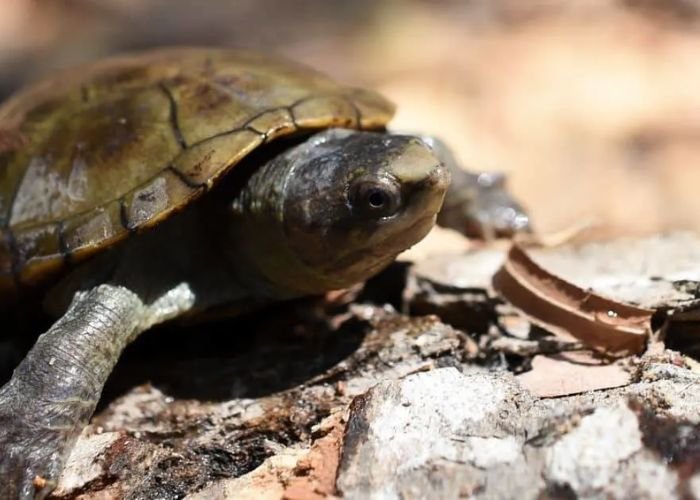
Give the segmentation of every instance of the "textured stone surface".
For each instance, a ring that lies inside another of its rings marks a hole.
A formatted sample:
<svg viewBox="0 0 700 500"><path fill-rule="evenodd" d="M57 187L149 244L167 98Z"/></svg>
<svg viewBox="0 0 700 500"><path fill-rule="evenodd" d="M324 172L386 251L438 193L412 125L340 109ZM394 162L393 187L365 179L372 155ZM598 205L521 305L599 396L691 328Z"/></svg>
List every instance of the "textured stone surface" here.
<svg viewBox="0 0 700 500"><path fill-rule="evenodd" d="M345 443L338 482L338 487L345 497L352 499L418 497L431 493L440 498L453 498L466 491L482 490L486 485L486 477L480 470L505 469L523 461L522 444L526 436L517 412L532 405L532 398L520 392L511 375L478 371L464 376L454 368L444 368L430 372L411 375L400 381L381 383L353 402L345 437Z"/></svg>
<svg viewBox="0 0 700 500"><path fill-rule="evenodd" d="M351 407L337 485L346 498L455 498L461 495L474 495L478 498L538 498L571 494L577 498L681 498L681 491L692 491L700 474L698 403L690 404L677 391L683 388L682 378L668 386L661 381L637 383L623 390L550 400L537 400L518 387L511 375L476 371L461 374L452 367L408 376L400 381L383 382L355 400ZM664 409L649 397L664 395ZM700 376L687 372L685 376L700 382Z"/></svg>
<svg viewBox="0 0 700 500"><path fill-rule="evenodd" d="M370 306L353 306L328 326L306 318L306 323L292 313L291 323L304 326L293 331L281 326L279 317L250 319L260 328L257 343L238 354L226 353L222 346L214 358L187 357L188 353L174 351L174 360L162 352L156 364L152 359L127 358L117 377L138 381L142 370L155 381L151 384L133 386L98 413L77 444L56 497L72 498L79 492L82 498L207 498L319 498L335 492L335 478L345 424L345 411L350 401L383 380L392 380L444 366L462 366L474 353L474 345L465 334L432 318L406 318L387 309ZM193 337L185 342L203 342ZM235 323L241 329L247 324Z"/></svg>

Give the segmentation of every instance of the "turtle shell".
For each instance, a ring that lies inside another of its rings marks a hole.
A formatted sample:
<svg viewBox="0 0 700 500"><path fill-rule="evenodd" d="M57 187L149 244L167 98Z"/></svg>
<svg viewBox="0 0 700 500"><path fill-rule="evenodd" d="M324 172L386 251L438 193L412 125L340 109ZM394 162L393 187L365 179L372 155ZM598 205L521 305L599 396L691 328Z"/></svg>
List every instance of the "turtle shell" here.
<svg viewBox="0 0 700 500"><path fill-rule="evenodd" d="M337 127L370 129L384 127L393 114L393 105L374 92L344 86L304 66L278 58L235 50L200 48L176 48L117 57L59 73L24 89L0 106L0 296L40 282L79 261L124 239L127 235L152 227L206 192L245 156L268 141L303 130Z"/></svg>

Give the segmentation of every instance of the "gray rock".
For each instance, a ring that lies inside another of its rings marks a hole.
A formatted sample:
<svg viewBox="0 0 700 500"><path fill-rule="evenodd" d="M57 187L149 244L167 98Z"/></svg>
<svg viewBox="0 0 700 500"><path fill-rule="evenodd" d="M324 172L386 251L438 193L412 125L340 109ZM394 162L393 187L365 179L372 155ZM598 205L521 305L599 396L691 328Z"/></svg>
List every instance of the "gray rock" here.
<svg viewBox="0 0 700 500"><path fill-rule="evenodd" d="M520 390L510 374L475 371L465 376L452 367L409 376L400 381L381 383L353 402L346 432L344 449L337 486L348 499L435 498L453 498L482 491L493 482L495 490L501 489L497 484L499 475L508 470L529 469L523 447L526 436L519 413L531 406L534 400ZM512 476L515 483L522 477L528 480L511 491L534 494L539 490L537 481L530 485L532 474Z"/></svg>
<svg viewBox="0 0 700 500"><path fill-rule="evenodd" d="M471 497L483 499L512 498L526 499L563 497L599 499L654 498L682 498L682 492L695 493L700 475L700 433L697 390L690 398L681 394L688 378L700 383L700 375L680 368L676 380L642 381L623 389L550 400L536 400L518 386L511 375L476 370L464 375L452 367L409 376L400 381L382 382L354 401L351 407L337 484L346 499L443 498ZM659 372L659 366L652 364L643 369L644 374Z"/></svg>

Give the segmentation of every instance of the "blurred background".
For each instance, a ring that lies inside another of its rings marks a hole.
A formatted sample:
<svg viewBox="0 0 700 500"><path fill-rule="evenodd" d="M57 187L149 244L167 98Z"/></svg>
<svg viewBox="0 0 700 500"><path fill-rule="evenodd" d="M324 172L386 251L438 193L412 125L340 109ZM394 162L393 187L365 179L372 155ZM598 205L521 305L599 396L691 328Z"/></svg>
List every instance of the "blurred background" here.
<svg viewBox="0 0 700 500"><path fill-rule="evenodd" d="M588 220L596 224L599 235L637 234L679 228L700 229L700 83L700 0L485 0L437 1L381 0L298 0L286 2L235 0L0 0L0 97L4 98L25 82L52 70L121 51L168 44L224 45L260 49L283 54L313 66L348 83L373 87L390 97L400 107L393 127L437 135L447 140L467 167L502 171L509 173L511 188L529 209L539 231L555 232Z"/></svg>

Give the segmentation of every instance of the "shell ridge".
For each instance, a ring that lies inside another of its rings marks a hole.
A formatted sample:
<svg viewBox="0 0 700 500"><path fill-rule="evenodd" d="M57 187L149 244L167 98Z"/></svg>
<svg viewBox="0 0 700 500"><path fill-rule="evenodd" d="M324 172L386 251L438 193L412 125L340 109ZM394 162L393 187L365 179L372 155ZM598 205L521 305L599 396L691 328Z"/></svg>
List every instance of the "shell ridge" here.
<svg viewBox="0 0 700 500"><path fill-rule="evenodd" d="M171 91L164 82L160 82L158 86L164 93L168 100L170 109L169 110L169 119L171 127L173 130L174 137L183 150L188 148L187 142L182 131L179 121L178 112L178 105Z"/></svg>
<svg viewBox="0 0 700 500"><path fill-rule="evenodd" d="M207 143L212 140L239 132L243 130L248 130L259 135L265 140L270 133L274 131L274 128L264 132L256 129L248 124L266 113L284 110L289 112L292 121L297 129L303 129L297 122L294 115L294 108L312 99L334 94L318 94L316 95L309 95L299 99L290 105L271 108L263 111L252 117L239 127L218 133L189 145L186 149L190 149ZM179 154L164 167L158 170L156 174L141 183L128 192L119 197L111 198L98 206L73 214L70 218L81 216L93 211L97 208L106 206L119 199L120 206L124 206L124 216L122 220L124 228L131 232L137 228L128 223L128 215L126 214L125 199L129 194L147 185L164 172L169 170L191 188L201 188L207 184L193 182L181 171L174 164L181 154ZM352 99L347 96L342 96L356 112L358 129L360 127L362 114ZM42 221L38 223L21 225L22 228L32 228L46 223ZM9 227L13 204L10 204L10 214L4 222L4 227ZM234 165L227 165L222 171L227 171ZM21 182L17 185L17 191Z"/></svg>
<svg viewBox="0 0 700 500"><path fill-rule="evenodd" d="M171 164L162 171L169 170L186 185L190 188L195 189L207 189L207 183L194 182L184 173L180 170L173 164Z"/></svg>
<svg viewBox="0 0 700 500"><path fill-rule="evenodd" d="M126 205L125 196L121 196L118 201L119 205L119 220L123 228L130 234L136 231L136 228L130 224L129 218Z"/></svg>

